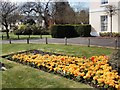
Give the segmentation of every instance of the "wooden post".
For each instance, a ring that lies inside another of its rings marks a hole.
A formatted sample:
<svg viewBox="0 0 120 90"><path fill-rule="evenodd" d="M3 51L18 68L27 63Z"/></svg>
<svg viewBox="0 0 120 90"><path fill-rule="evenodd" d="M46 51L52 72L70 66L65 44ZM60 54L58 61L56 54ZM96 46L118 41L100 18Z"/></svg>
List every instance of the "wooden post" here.
<svg viewBox="0 0 120 90"><path fill-rule="evenodd" d="M48 40L46 36L45 40L46 44L48 44Z"/></svg>
<svg viewBox="0 0 120 90"><path fill-rule="evenodd" d="M29 38L27 38L27 44L29 44Z"/></svg>
<svg viewBox="0 0 120 90"><path fill-rule="evenodd" d="M30 39L30 34L29 37Z"/></svg>
<svg viewBox="0 0 120 90"><path fill-rule="evenodd" d="M42 39L42 34L40 34L40 39Z"/></svg>
<svg viewBox="0 0 120 90"><path fill-rule="evenodd" d="M11 44L11 39L9 39L9 44Z"/></svg>
<svg viewBox="0 0 120 90"><path fill-rule="evenodd" d="M2 39L3 41L3 37L4 37L2 34Z"/></svg>
<svg viewBox="0 0 120 90"><path fill-rule="evenodd" d="M117 49L117 39L115 39L115 49Z"/></svg>
<svg viewBox="0 0 120 90"><path fill-rule="evenodd" d="M18 34L18 38L19 40L19 36Z"/></svg>
<svg viewBox="0 0 120 90"><path fill-rule="evenodd" d="M67 45L67 38L65 36L65 45Z"/></svg>
<svg viewBox="0 0 120 90"><path fill-rule="evenodd" d="M88 47L90 47L90 37L88 40Z"/></svg>

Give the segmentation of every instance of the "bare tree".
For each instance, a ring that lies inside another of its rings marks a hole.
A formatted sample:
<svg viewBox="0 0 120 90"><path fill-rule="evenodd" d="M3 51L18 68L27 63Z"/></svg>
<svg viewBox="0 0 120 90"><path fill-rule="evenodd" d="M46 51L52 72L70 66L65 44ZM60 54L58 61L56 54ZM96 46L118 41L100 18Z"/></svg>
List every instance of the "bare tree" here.
<svg viewBox="0 0 120 90"><path fill-rule="evenodd" d="M0 4L0 11L1 11L0 15L2 19L0 20L2 20L2 24L6 29L7 39L9 39L9 31L8 27L9 25L9 21L11 18L12 14L14 14L14 11L19 7L14 3L1 1Z"/></svg>
<svg viewBox="0 0 120 90"><path fill-rule="evenodd" d="M25 2L21 7L20 9L21 13L27 16L28 19L32 13L33 14L32 12L34 11L32 10L35 6L36 3L34 2Z"/></svg>
<svg viewBox="0 0 120 90"><path fill-rule="evenodd" d="M89 10L88 9L84 9L78 12L76 12L76 23L83 24L88 24L89 22Z"/></svg>
<svg viewBox="0 0 120 90"><path fill-rule="evenodd" d="M52 0L48 0L47 2L41 2L37 1L35 6L32 10L36 12L38 15L40 19L44 20L45 28L48 29L49 25L49 21L51 16L50 9L50 3L51 5L50 1Z"/></svg>
<svg viewBox="0 0 120 90"><path fill-rule="evenodd" d="M106 13L110 16L111 22L110 20L111 26L110 24L111 30L110 29L111 34L110 36L112 37L112 16L116 14L116 7L113 5L107 5L106 7L105 5L105 9Z"/></svg>
<svg viewBox="0 0 120 90"><path fill-rule="evenodd" d="M45 28L48 28L49 24L50 13L49 8L50 2L51 0L46 1L48 2L40 2L39 0L35 2L27 2L22 6L21 11L29 17L31 14L31 16L36 15L37 15L38 20L37 20L40 24L41 20L44 20L45 26Z"/></svg>

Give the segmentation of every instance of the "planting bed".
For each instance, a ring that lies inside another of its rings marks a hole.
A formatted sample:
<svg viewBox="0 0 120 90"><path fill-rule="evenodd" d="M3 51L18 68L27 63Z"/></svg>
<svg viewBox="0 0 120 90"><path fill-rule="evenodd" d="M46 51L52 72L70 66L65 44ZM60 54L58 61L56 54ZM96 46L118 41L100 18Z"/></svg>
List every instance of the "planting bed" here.
<svg viewBox="0 0 120 90"><path fill-rule="evenodd" d="M109 64L109 59L108 57L104 55L98 56L92 56L92 57L87 59L87 58L84 57L82 58L71 56L62 55L54 53L46 52L44 52L40 50L30 50L28 51L27 51L11 54L3 56L1 57L6 58L9 60L14 61L15 61L22 64L31 66L32 67L40 69L50 73L58 74L67 78L70 79L80 82L86 83L96 88L106 88L120 90L120 77L117 70L113 70L111 66Z"/></svg>

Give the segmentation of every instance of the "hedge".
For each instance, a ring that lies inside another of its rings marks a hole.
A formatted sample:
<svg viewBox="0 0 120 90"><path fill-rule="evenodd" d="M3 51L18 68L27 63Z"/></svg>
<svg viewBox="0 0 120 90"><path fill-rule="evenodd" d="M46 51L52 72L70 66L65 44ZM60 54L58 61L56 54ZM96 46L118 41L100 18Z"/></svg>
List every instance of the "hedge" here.
<svg viewBox="0 0 120 90"><path fill-rule="evenodd" d="M62 38L67 37L68 38L77 37L81 36L88 37L90 36L91 28L91 26L89 25L55 25L51 27L51 34L53 38Z"/></svg>
<svg viewBox="0 0 120 90"><path fill-rule="evenodd" d="M105 32L104 33L100 33L98 34L102 37L110 37L111 36L111 32ZM112 32L112 37L120 37L120 33Z"/></svg>
<svg viewBox="0 0 120 90"><path fill-rule="evenodd" d="M51 27L51 34L53 38L61 38L68 37L66 38L75 37L79 36L77 32L74 28L74 26L68 25L55 25Z"/></svg>
<svg viewBox="0 0 120 90"><path fill-rule="evenodd" d="M91 25L85 24L87 25L77 25L76 24L75 29L79 35L80 36L84 37L88 37L92 35L90 35L91 29Z"/></svg>

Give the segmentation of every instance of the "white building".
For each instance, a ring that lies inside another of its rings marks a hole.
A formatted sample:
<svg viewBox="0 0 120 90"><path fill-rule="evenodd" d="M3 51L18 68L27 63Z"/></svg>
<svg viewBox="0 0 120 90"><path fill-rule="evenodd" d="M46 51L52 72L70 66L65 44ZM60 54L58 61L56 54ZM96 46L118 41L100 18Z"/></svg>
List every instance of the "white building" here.
<svg viewBox="0 0 120 90"><path fill-rule="evenodd" d="M90 0L90 23L92 28L91 35L98 36L99 36L99 33L102 32L120 32L120 0ZM109 6L109 5L115 7L115 13L116 14L112 15L112 30L111 27L111 19L110 14L109 16L106 12L106 7Z"/></svg>

